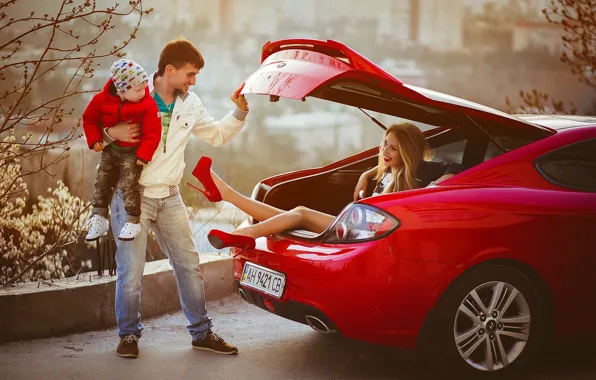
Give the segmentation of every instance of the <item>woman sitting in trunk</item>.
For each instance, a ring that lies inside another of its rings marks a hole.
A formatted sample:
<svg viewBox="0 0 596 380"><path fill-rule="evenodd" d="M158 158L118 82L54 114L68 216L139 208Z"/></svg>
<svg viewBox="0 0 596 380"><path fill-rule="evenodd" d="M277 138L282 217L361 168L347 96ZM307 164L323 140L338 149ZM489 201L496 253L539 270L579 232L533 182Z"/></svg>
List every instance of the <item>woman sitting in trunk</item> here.
<svg viewBox="0 0 596 380"><path fill-rule="evenodd" d="M255 238L277 234L290 229L303 229L317 233L323 233L337 217L301 206L288 211L276 208L238 193L211 170L211 158L202 157L193 171L193 175L199 179L204 186L205 190L198 189L212 202L224 200L231 203L261 223L234 230L230 234L219 230L211 230L208 235L209 242L216 248L237 247L244 249L251 249L255 247ZM360 192L365 193L368 180L376 174L377 184L372 196L399 191L425 187L431 183L437 183L456 174L462 170L460 165L429 161L431 154L424 135L414 124L409 123L393 124L386 131L380 149L378 166L362 174L354 191L354 201L358 199Z"/></svg>

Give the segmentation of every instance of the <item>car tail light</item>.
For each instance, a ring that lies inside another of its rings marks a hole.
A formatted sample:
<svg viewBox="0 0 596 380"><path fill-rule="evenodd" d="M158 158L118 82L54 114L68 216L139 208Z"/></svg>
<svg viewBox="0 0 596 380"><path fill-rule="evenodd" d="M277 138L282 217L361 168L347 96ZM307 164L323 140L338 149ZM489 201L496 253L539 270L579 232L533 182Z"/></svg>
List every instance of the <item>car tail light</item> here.
<svg viewBox="0 0 596 380"><path fill-rule="evenodd" d="M352 204L345 209L325 233L322 242L325 243L345 243L369 241L379 239L386 236L395 230L400 226L400 221L392 215L378 208L372 206L361 204Z"/></svg>

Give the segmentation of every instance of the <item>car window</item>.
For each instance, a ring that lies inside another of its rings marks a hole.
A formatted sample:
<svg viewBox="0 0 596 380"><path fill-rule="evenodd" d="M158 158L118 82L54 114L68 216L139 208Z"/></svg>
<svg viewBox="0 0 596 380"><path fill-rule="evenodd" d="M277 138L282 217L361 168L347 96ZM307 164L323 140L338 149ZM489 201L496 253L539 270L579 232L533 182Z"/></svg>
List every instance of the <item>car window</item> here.
<svg viewBox="0 0 596 380"><path fill-rule="evenodd" d="M515 149L536 141L536 139L526 137L518 136L500 136L496 135L498 136L494 136L495 140L502 146L508 150ZM488 145L484 159L486 161L500 155L504 153L500 148L491 141L488 144Z"/></svg>
<svg viewBox="0 0 596 380"><path fill-rule="evenodd" d="M553 151L539 158L536 162L536 167L541 174L551 182L557 185L585 191L596 192L596 139L588 139Z"/></svg>
<svg viewBox="0 0 596 380"><path fill-rule="evenodd" d="M512 150L534 142L551 135L551 132L531 127L523 128L516 126L508 125L491 121L483 120L471 117L474 121L496 140L501 146L508 150Z"/></svg>
<svg viewBox="0 0 596 380"><path fill-rule="evenodd" d="M432 161L437 162L445 162L462 164L464 151L466 146L467 139L443 145L432 149L434 155Z"/></svg>

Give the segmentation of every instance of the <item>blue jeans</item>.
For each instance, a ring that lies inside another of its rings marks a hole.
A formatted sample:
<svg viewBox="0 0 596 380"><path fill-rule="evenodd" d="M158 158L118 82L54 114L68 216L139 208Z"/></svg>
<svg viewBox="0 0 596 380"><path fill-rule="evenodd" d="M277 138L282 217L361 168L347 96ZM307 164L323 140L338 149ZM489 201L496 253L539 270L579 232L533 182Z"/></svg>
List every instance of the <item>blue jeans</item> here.
<svg viewBox="0 0 596 380"><path fill-rule="evenodd" d="M169 260L175 274L182 309L189 322L188 329L194 341L203 339L212 325L206 307L202 274L199 270L199 256L196 252L186 207L179 193L159 200L141 196L141 214L140 218L141 232L131 241L120 241L117 237L127 220L122 190L118 187L112 198L111 207L111 217L113 233L118 247L116 255L117 272L115 309L119 336L132 335L140 336L143 329L140 312L141 294L141 285L146 255L147 239L150 229L155 233L160 247Z"/></svg>

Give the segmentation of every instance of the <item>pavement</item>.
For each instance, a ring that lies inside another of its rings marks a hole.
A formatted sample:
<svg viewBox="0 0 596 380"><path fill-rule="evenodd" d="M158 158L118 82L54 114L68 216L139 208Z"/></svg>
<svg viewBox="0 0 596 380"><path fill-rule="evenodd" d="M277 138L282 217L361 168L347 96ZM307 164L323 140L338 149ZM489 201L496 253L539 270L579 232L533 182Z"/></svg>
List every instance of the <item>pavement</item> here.
<svg viewBox="0 0 596 380"><path fill-rule="evenodd" d="M191 349L191 340L185 328L187 321L181 311L144 321L145 329L140 344L141 354L138 359L124 359L117 357L115 351L118 341L115 328L54 338L17 342L0 345L0 379L7 380L125 379L130 380L169 379L234 380L276 380L297 379L336 380L377 379L420 380L436 378L435 374L428 372L425 364L417 360L413 353L350 340L336 335L327 336L316 333L307 326L283 319L244 302L236 295L208 303L210 315L214 322L214 330L227 340L239 347L240 353L236 356L226 356ZM594 345L584 347L574 345L559 348L530 369L522 378L533 380L571 379L576 380L596 380L596 358Z"/></svg>

